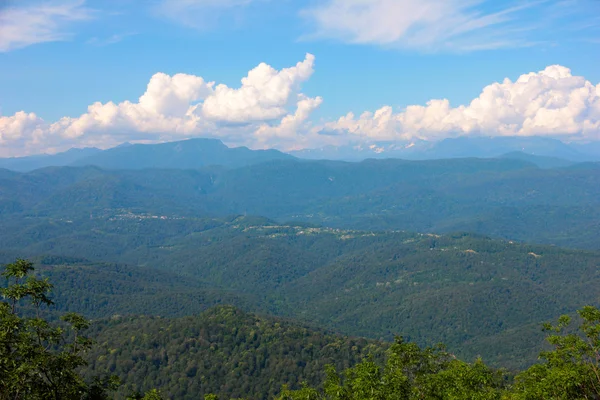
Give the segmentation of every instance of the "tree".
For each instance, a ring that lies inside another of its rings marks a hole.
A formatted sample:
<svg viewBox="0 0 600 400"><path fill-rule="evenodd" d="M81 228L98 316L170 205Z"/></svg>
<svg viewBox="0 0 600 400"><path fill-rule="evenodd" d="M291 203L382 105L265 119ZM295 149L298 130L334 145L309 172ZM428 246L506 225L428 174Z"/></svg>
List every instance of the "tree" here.
<svg viewBox="0 0 600 400"><path fill-rule="evenodd" d="M578 332L571 328L572 319L566 315L560 317L556 326L549 323L544 325L544 329L549 333L547 340L554 348L549 351L541 352L540 357L544 363L534 365L517 376L512 398L521 400L546 399L560 400L573 399L600 399L600 310L592 306L587 306L577 312L581 320Z"/></svg>
<svg viewBox="0 0 600 400"><path fill-rule="evenodd" d="M422 349L414 343L408 343L397 337L395 344L390 347L385 367L380 366L369 358L352 368L347 369L341 377L332 366L328 366L326 372L327 378L322 392L304 385L300 390L292 391L284 388L278 400L338 400L441 399L457 400L462 399L493 400L500 399L504 388L503 375L501 371L495 371L486 366L480 359L471 364L457 360L441 346Z"/></svg>
<svg viewBox="0 0 600 400"><path fill-rule="evenodd" d="M96 379L87 384L78 371L86 364L82 356L92 345L92 341L81 334L90 324L83 317L74 313L69 313L62 316L63 325L53 324L41 317L42 309L53 304L49 296L53 285L46 279L38 279L31 274L34 269L31 262L19 259L15 262L7 265L1 275L6 279L6 287L0 289L0 294L3 299L0 304L0 400L16 400L20 399L37 400L69 400L73 399L97 400L106 399L108 391L115 390L119 381L115 378Z"/></svg>
<svg viewBox="0 0 600 400"><path fill-rule="evenodd" d="M144 395L139 394L141 393L136 393L131 395L127 397L127 400L163 400L162 394L156 389L152 389L144 394Z"/></svg>

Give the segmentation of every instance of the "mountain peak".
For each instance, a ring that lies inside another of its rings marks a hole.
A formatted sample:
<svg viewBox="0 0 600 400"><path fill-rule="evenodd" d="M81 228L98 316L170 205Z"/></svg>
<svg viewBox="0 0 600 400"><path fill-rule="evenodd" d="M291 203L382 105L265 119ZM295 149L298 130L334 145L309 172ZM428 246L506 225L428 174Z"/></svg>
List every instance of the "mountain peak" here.
<svg viewBox="0 0 600 400"><path fill-rule="evenodd" d="M138 144L106 150L92 156L78 160L72 165L94 165L107 169L144 169L148 168L167 169L194 169L214 165L229 167L239 167L279 159L293 159L290 155L275 150L268 152L251 150L244 147L236 148L229 148L220 139L206 138L193 138L185 140L155 144Z"/></svg>

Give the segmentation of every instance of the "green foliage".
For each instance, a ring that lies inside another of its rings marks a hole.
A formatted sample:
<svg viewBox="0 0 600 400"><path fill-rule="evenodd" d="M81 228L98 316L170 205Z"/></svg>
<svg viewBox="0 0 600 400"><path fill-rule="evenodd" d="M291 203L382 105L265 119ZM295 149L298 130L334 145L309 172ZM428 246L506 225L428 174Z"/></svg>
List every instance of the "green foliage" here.
<svg viewBox="0 0 600 400"><path fill-rule="evenodd" d="M131 354L135 363L127 367L151 372L144 360L151 360L159 365L151 374L151 381L162 382L169 398L197 398L203 393L219 393L220 398L244 397L257 398L275 398L279 400L319 400L432 399L520 400L549 399L560 400L600 398L600 380L597 375L600 344L600 310L589 305L578 312L582 321L579 332L568 331L570 318L562 316L556 326L545 324L545 329L552 333L546 338L555 349L541 352L541 362L516 375L514 383L504 371L490 368L480 359L470 363L458 359L441 345L423 348L399 338L390 346L374 342L367 346L361 345L360 350L348 365L340 367L339 359L349 360L347 353L335 354L336 365L328 364L332 343L320 341L313 330L311 336L298 335L298 327L282 321L259 319L227 307L218 308L205 313L196 329L213 331L205 336L207 351L202 353L202 347L189 325L182 324L182 320L163 321L162 329L152 335L155 350L145 353L142 346L118 345L120 356L112 359L113 366L126 363ZM262 353L277 366L256 373L244 368L244 361L239 361L240 352ZM187 377L179 376L177 371L184 365L198 365L198 359L211 368ZM265 345L245 344L244 331L250 328L266 339ZM280 361L283 354L295 360L307 362L299 368ZM280 349L283 342L286 347L293 344L288 340L297 340L296 348L304 349L300 354ZM185 342L177 345L173 338L180 331L185 331ZM119 327L120 323L100 329L103 334L114 335L109 332ZM123 379L130 382L140 382L139 377L129 374ZM310 371L316 364L323 368L320 375ZM307 347L315 349L321 348L320 353L305 353ZM199 374L201 383L200 387L192 386ZM277 383L282 384L280 393L273 390ZM347 339L338 337L336 348ZM144 325L143 334L148 336L148 325ZM117 337L129 335L120 330ZM163 361L157 359L157 353L162 353ZM177 346L186 352L177 353ZM186 324L195 320L187 318ZM187 383L187 390L180 388ZM214 356L222 351L222 357ZM209 394L205 398L217 398Z"/></svg>
<svg viewBox="0 0 600 400"><path fill-rule="evenodd" d="M540 354L540 359L545 362L533 366L516 377L515 393L514 398L525 400L544 398L556 400L577 399L600 399L600 310L591 306L586 306L578 312L581 322L579 332L569 331L571 318L566 315L561 317L556 325L545 324L545 329L549 333L547 340L554 348L549 351L545 351Z"/></svg>
<svg viewBox="0 0 600 400"><path fill-rule="evenodd" d="M143 395L141 394L134 394L127 397L127 400L164 400L164 398L161 393L161 392L156 389L151 389Z"/></svg>
<svg viewBox="0 0 600 400"><path fill-rule="evenodd" d="M33 263L23 260L18 260L7 265L2 275L7 281L7 285L0 292L4 300L0 302L0 399L25 399L29 400L44 399L94 399L98 400L106 398L106 391L114 388L115 380L96 380L91 384L87 384L77 371L86 364L83 355L90 349L92 342L86 337L81 335L81 331L87 329L90 324L78 314L70 313L63 316L63 320L68 327L69 331L60 326L54 326L40 316L41 308L53 304L48 295L52 287L47 279L40 280L30 274L33 270ZM35 316L28 317L21 314L31 314ZM71 341L65 341L69 335ZM29 304L21 304L27 300Z"/></svg>
<svg viewBox="0 0 600 400"><path fill-rule="evenodd" d="M143 392L157 386L166 398L181 399L199 399L204 395L217 394L223 398L272 398L286 382L293 388L298 388L301 381L317 384L325 377L324 368L326 364L333 364L340 369L350 367L370 353L380 360L387 345L380 342L349 338L306 327L284 320L251 315L229 306L220 306L209 310L198 316L173 319L140 317L116 318L97 322L90 333L98 343L87 356L89 363L87 374L116 374L124 383L115 396L120 399L132 392Z"/></svg>
<svg viewBox="0 0 600 400"><path fill-rule="evenodd" d="M41 317L44 308L53 304L49 296L52 286L48 280L33 277L33 263L22 259L6 266L2 275L8 282L0 291L4 300L0 302L0 399L79 400L100 400L108 398L107 393L114 392L117 399L137 400L247 398L275 398L279 400L379 400L396 399L419 400L447 399L502 400L560 400L600 398L600 309L588 305L578 312L579 330L574 330L569 315L559 317L557 325L543 324L551 349L540 353L541 362L516 375L513 383L505 371L492 369L479 359L471 363L459 360L442 345L423 348L398 336L393 344L344 337L305 327L285 320L253 316L230 306L215 307L199 316L174 319L140 317L116 318L100 321L93 326L79 314L67 313L62 316L62 325L54 325ZM97 344L81 333L89 329Z"/></svg>
<svg viewBox="0 0 600 400"><path fill-rule="evenodd" d="M500 399L506 387L501 372L493 371L479 360L472 364L459 361L445 351L442 347L422 349L412 343L407 343L399 337L389 349L385 366L380 366L371 359L367 359L352 368L346 370L341 377L332 366L328 367L324 389L320 391L305 385L299 390L294 391L284 388L278 400L322 399L340 400L433 399L445 399L452 400L467 399L490 400Z"/></svg>

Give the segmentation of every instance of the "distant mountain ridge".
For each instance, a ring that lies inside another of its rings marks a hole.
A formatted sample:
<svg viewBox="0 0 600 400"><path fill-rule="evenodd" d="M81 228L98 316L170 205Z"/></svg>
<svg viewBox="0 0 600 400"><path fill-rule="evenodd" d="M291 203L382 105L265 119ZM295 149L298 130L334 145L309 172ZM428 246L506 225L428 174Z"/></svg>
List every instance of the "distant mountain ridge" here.
<svg viewBox="0 0 600 400"><path fill-rule="evenodd" d="M326 146L321 148L300 150L289 153L299 158L310 159L326 159L348 161L359 161L369 158L383 159L388 158L398 158L415 160L477 157L478 158L492 158L499 157L507 153L518 152L536 156L560 158L569 161L579 162L586 161L600 161L600 142L593 142L589 144L568 144L556 139L533 136L535 137L466 137L450 138L435 142L421 140L411 141L397 141L373 142L359 145L335 146Z"/></svg>
<svg viewBox="0 0 600 400"><path fill-rule="evenodd" d="M25 172L46 167L81 166L95 166L105 169L144 169L149 168L172 169L193 169L216 165L233 168L246 166L276 160L288 160L296 158L277 150L252 150L245 147L230 148L217 139L196 138L188 140L155 144L132 144L126 143L110 149L104 150L95 148L71 149L65 152L52 155L37 155L25 157L0 159L0 167L14 171Z"/></svg>
<svg viewBox="0 0 600 400"><path fill-rule="evenodd" d="M560 158L554 157L542 156L534 155L518 151L515 151L504 154L498 158L510 159L519 160L530 162L536 165L541 168L547 169L558 168L563 168L570 167L578 163Z"/></svg>
<svg viewBox="0 0 600 400"><path fill-rule="evenodd" d="M411 160L444 159L453 158L498 158L510 153L522 153L521 157L543 168L554 168L569 165L573 163L600 161L600 142L568 144L556 139L541 137L458 137L434 142L422 140L406 141L378 141L369 143L298 150L285 153L275 149L261 150L254 150L244 147L229 147L217 139L199 138L156 144L138 144L124 143L111 149L103 150L95 148L71 149L65 152L52 155L46 154L15 158L0 158L0 168L23 172L51 166L96 166L106 169L194 169L217 165L229 168L237 168L277 160L290 160L296 158L314 160L327 160L356 162L371 158L378 159L393 158ZM554 158L554 161L540 159L539 157Z"/></svg>
<svg viewBox="0 0 600 400"><path fill-rule="evenodd" d="M78 166L92 165L107 169L143 169L148 168L171 169L194 169L212 165L218 165L228 167L241 167L274 160L289 160L295 157L276 150L251 150L245 147L230 148L217 139L199 139L171 142L151 145L135 144L110 149L76 161L71 165Z"/></svg>
<svg viewBox="0 0 600 400"><path fill-rule="evenodd" d="M83 149L73 148L64 152L51 155L45 154L24 157L6 158L0 158L0 168L3 168L15 171L26 172L50 166L68 166L76 161L96 154L102 152L102 150L97 148L81 148Z"/></svg>

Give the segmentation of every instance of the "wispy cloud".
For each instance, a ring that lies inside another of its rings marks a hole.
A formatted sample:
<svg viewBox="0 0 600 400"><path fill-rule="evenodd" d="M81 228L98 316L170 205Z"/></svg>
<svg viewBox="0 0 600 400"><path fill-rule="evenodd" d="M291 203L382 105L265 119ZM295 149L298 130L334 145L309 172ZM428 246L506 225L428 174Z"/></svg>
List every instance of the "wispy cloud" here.
<svg viewBox="0 0 600 400"><path fill-rule="evenodd" d="M92 11L86 7L84 0L76 1L51 1L17 2L0 7L0 52L6 52L39 43L68 40L72 37L72 33L67 29L71 24L92 18Z"/></svg>
<svg viewBox="0 0 600 400"><path fill-rule="evenodd" d="M552 1L546 0L497 2L489 0L328 0L321 4L300 12L312 24L313 32L304 39L331 39L354 44L370 44L393 48L414 49L427 52L443 51L464 52L489 49L523 47L543 42L552 42L567 22L577 21L582 32L599 26L590 16L596 15L589 8L599 10L598 5L590 3L586 0L574 0Z"/></svg>
<svg viewBox="0 0 600 400"><path fill-rule="evenodd" d="M209 28L213 26L224 11L235 12L247 6L257 0L161 0L156 6L154 10L157 15L166 17L177 22L190 27L201 29Z"/></svg>
<svg viewBox="0 0 600 400"><path fill-rule="evenodd" d="M126 33L114 34L108 37L102 38L97 37L93 37L85 43L96 46L106 46L118 43L122 41L128 37L137 35L139 33L133 32L129 32L131 33Z"/></svg>

